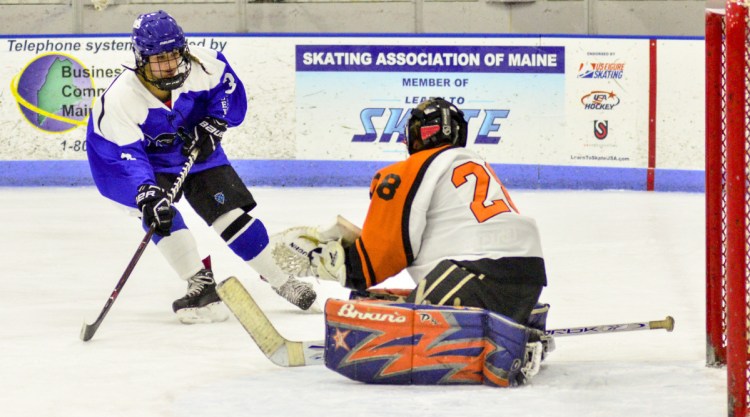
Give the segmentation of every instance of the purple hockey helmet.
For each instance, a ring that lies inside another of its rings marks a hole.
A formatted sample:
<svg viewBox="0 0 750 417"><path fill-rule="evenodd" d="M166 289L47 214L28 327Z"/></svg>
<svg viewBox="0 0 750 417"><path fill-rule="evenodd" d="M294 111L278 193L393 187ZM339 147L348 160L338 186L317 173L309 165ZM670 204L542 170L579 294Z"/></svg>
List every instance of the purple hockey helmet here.
<svg viewBox="0 0 750 417"><path fill-rule="evenodd" d="M131 39L137 67L143 76L143 68L148 61L148 57L176 50L180 52L181 60L179 64L180 69L174 76L161 79L145 79L162 90L171 90L182 86L190 71L190 60L187 55L187 42L182 29L172 17L164 11L159 11L140 15L134 22Z"/></svg>

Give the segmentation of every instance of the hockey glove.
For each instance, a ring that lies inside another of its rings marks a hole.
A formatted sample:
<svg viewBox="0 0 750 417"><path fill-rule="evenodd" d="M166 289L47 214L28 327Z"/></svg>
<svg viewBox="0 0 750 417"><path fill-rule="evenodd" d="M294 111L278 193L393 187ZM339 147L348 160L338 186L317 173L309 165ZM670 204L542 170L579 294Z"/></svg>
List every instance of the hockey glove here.
<svg viewBox="0 0 750 417"><path fill-rule="evenodd" d="M311 264L314 251L319 255L321 251L318 247L323 245L320 235L315 227L307 226L300 227L294 227L278 233L269 236L270 244L274 261L278 267L282 269L285 273L293 275L297 277L307 277L315 275Z"/></svg>
<svg viewBox="0 0 750 417"><path fill-rule="evenodd" d="M334 240L323 244L317 249L311 252L311 262L312 270L315 276L320 279L339 282L338 283L345 287L346 278L345 251L339 240Z"/></svg>
<svg viewBox="0 0 750 417"><path fill-rule="evenodd" d="M203 162L211 155L222 138L224 133L227 129L227 123L223 120L208 116L201 120L195 128L193 135L189 135L185 134L184 130L181 126L179 135L185 142L182 148L183 155L188 156L196 148L200 149L196 162Z"/></svg>
<svg viewBox="0 0 750 417"><path fill-rule="evenodd" d="M175 209L171 205L164 189L155 185L144 184L138 187L138 193L136 197L136 203L141 211L143 221L146 226L155 225L155 233L160 236L169 236L171 232L172 222L175 213Z"/></svg>

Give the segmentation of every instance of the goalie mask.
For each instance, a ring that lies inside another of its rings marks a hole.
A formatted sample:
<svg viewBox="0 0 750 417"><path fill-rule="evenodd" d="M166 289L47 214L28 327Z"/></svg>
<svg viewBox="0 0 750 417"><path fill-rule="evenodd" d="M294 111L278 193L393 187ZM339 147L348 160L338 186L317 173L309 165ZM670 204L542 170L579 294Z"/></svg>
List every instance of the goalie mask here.
<svg viewBox="0 0 750 417"><path fill-rule="evenodd" d="M183 85L190 72L191 64L186 40L182 29L168 13L160 11L140 15L134 22L131 39L136 62L136 71L145 80L159 89L166 91L173 90ZM150 63L150 69L146 68Z"/></svg>
<svg viewBox="0 0 750 417"><path fill-rule="evenodd" d="M407 122L405 137L409 155L421 150L432 148L446 144L451 144L455 146L465 147L467 140L467 125L463 112L454 105L442 98L436 97L424 101L412 109L410 117Z"/></svg>

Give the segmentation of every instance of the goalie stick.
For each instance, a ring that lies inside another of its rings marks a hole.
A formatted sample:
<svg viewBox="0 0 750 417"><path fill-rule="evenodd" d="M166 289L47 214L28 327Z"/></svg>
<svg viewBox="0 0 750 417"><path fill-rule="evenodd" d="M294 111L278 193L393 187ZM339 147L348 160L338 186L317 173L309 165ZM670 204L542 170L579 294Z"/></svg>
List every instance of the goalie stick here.
<svg viewBox="0 0 750 417"><path fill-rule="evenodd" d="M217 292L225 304L232 312L261 350L274 364L284 367L314 365L322 364L325 346L324 341L292 341L281 335L252 297L236 277L231 277L217 285ZM664 329L671 333L674 327L674 320L670 315L663 320L631 323L570 328L552 329L545 332L546 337L552 337L607 333L628 331Z"/></svg>
<svg viewBox="0 0 750 417"><path fill-rule="evenodd" d="M301 366L323 363L324 345L322 341L311 342L291 341L285 338L278 332L269 319L238 279L233 276L218 284L216 290L222 300L246 330L264 354L275 364L284 367Z"/></svg>
<svg viewBox="0 0 750 417"><path fill-rule="evenodd" d="M544 333L548 336L558 337L591 334L598 334L618 332L629 331L665 329L668 333L674 330L674 318L668 315L664 320L660 320L644 322L625 323L621 324L602 325L548 330Z"/></svg>
<svg viewBox="0 0 750 417"><path fill-rule="evenodd" d="M118 296L147 246L155 231L155 224L151 224L146 234L142 240L114 289L96 320L91 324L84 323L81 329L80 339L85 342L90 340L94 335L111 308L114 302ZM199 152L199 148L195 148L190 154L179 175L168 193L169 203L172 204L175 197L179 192L186 177L194 164Z"/></svg>

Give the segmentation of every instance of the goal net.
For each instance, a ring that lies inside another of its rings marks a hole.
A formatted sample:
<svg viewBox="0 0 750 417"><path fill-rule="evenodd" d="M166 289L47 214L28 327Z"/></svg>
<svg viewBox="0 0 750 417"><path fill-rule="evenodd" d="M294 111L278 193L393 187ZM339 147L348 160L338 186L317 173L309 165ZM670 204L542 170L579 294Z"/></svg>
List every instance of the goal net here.
<svg viewBox="0 0 750 417"><path fill-rule="evenodd" d="M748 205L750 201L750 170L748 152L750 148L750 107L747 102L750 97L750 35L748 31L748 5L729 1L725 10L706 10L706 52L706 293L707 365L712 366L727 365L729 416L748 417L748 391L750 379L748 373L748 332L750 328L749 298L748 294L750 241Z"/></svg>

